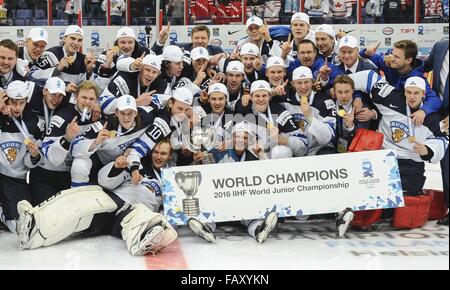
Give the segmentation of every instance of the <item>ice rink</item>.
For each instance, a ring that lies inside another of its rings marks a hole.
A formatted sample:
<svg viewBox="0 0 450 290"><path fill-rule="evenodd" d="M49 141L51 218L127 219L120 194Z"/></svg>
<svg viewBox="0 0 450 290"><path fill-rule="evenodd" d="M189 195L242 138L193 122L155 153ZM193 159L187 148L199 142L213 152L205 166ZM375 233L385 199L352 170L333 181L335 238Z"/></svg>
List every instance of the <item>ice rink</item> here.
<svg viewBox="0 0 450 290"><path fill-rule="evenodd" d="M382 224L379 230L370 232L356 232L349 229L345 239L335 239L334 223L330 221L299 221L289 220L277 227L264 244L258 245L253 238L249 237L245 229L238 225L229 225L219 226L217 230L217 244L210 244L195 236L185 227L179 229L179 239L156 256L134 257L129 255L124 241L114 237L105 236L93 238L84 238L68 240L47 248L23 251L17 249L17 236L8 232L0 232L0 269L234 269L408 269L449 269L449 226L438 226L435 221L431 221L424 227L420 229L400 231L391 229L387 224ZM439 166L427 166L427 177L426 188L442 189Z"/></svg>

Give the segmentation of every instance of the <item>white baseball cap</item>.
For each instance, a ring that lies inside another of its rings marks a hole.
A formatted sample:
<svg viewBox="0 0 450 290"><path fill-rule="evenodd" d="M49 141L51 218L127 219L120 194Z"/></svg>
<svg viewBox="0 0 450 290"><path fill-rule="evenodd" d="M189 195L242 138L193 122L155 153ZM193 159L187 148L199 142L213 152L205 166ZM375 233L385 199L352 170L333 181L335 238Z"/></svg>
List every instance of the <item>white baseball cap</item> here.
<svg viewBox="0 0 450 290"><path fill-rule="evenodd" d="M232 133L246 132L250 134L253 134L253 131L249 123L245 121L243 121L238 123L237 123L233 126L232 131Z"/></svg>
<svg viewBox="0 0 450 290"><path fill-rule="evenodd" d="M193 95L192 91L185 87L181 87L174 90L173 93L172 97L176 100L177 100L190 106L192 106L193 100Z"/></svg>
<svg viewBox="0 0 450 290"><path fill-rule="evenodd" d="M285 62L281 57L275 56L271 56L273 57L268 58L266 66L266 69L270 69L268 68L275 66L280 66L284 68L285 68Z"/></svg>
<svg viewBox="0 0 450 290"><path fill-rule="evenodd" d="M415 87L420 89L424 91L426 90L426 84L424 79L416 76L417 77L411 77L406 80L404 87L405 89L408 87Z"/></svg>
<svg viewBox="0 0 450 290"><path fill-rule="evenodd" d="M264 90L270 93L271 89L270 84L266 81L262 80L258 80L254 82L253 82L250 89L250 94L252 94L256 91L260 90Z"/></svg>
<svg viewBox="0 0 450 290"><path fill-rule="evenodd" d="M226 69L226 73L233 72L235 72L243 74L245 73L244 70L244 65L239 61L232 61L230 62L229 62Z"/></svg>
<svg viewBox="0 0 450 290"><path fill-rule="evenodd" d="M18 100L23 99L27 99L30 95L30 86L29 82L25 82L18 80L14 80L16 81L13 81L7 86L6 93L9 98Z"/></svg>
<svg viewBox="0 0 450 290"><path fill-rule="evenodd" d="M297 80L306 79L313 79L313 75L311 69L307 67L303 66L300 66L293 71L292 78L293 81Z"/></svg>
<svg viewBox="0 0 450 290"><path fill-rule="evenodd" d="M40 41L44 41L47 45L48 43L48 33L45 29L37 27L33 27L29 32L28 38L29 38L34 42Z"/></svg>
<svg viewBox="0 0 450 290"><path fill-rule="evenodd" d="M255 25L259 26L263 26L264 24L263 20L260 18L256 16L253 16L249 18L246 22L246 29L250 26L254 24Z"/></svg>
<svg viewBox="0 0 450 290"><path fill-rule="evenodd" d="M302 12L297 12L299 13L295 13L291 18L291 24L296 21L302 21L308 23L306 24L310 24L309 20L309 16L306 14Z"/></svg>
<svg viewBox="0 0 450 290"><path fill-rule="evenodd" d="M80 37L84 37L84 34L82 28L81 28L77 25L69 25L65 31L64 36L67 36L73 34L78 34L82 36Z"/></svg>
<svg viewBox="0 0 450 290"><path fill-rule="evenodd" d="M161 61L162 63L161 57L156 55L150 54L148 54L143 58L142 63L144 65L148 65L153 67L160 71L161 69Z"/></svg>
<svg viewBox="0 0 450 290"><path fill-rule="evenodd" d="M52 94L60 93L66 96L66 86L63 80L58 77L52 77L48 79L45 84L45 88Z"/></svg>
<svg viewBox="0 0 450 290"><path fill-rule="evenodd" d="M163 51L163 59L169 61L174 62L178 62L182 61L183 53L183 52L180 47L173 45L168 45Z"/></svg>
<svg viewBox="0 0 450 290"><path fill-rule="evenodd" d="M343 47L358 48L358 42L355 37L354 37L350 35L345 35L339 42L339 47L337 48L341 49Z"/></svg>
<svg viewBox="0 0 450 290"><path fill-rule="evenodd" d="M332 26L328 24L323 24L319 26L318 27L315 32L320 32L325 33L334 39L336 34L334 29L333 26Z"/></svg>
<svg viewBox="0 0 450 290"><path fill-rule="evenodd" d="M229 93L227 87L222 83L215 83L211 85L210 85L208 89L208 95L210 95L215 92L220 92L224 94L227 98L228 100L229 96Z"/></svg>
<svg viewBox="0 0 450 290"><path fill-rule="evenodd" d="M243 44L240 50L240 55L251 55L258 56L259 54L259 47L252 43L246 43L244 44Z"/></svg>
<svg viewBox="0 0 450 290"><path fill-rule="evenodd" d="M131 109L137 112L137 105L134 97L130 95L123 95L117 99L116 106L118 110L123 111L129 109Z"/></svg>
<svg viewBox="0 0 450 290"><path fill-rule="evenodd" d="M191 55L190 56L192 60L197 60L202 58L205 59L209 60L209 53L207 49L203 47L196 47L191 51Z"/></svg>
<svg viewBox="0 0 450 290"><path fill-rule="evenodd" d="M119 29L116 36L116 40L120 38L121 37L130 37L136 39L136 35L134 30L132 28L128 27L123 27Z"/></svg>

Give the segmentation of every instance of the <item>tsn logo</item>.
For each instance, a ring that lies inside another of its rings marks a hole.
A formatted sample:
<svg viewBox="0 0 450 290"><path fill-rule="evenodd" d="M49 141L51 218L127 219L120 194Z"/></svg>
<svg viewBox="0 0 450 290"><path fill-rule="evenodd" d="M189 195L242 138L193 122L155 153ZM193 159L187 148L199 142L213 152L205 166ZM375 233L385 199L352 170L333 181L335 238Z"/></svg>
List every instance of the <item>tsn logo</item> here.
<svg viewBox="0 0 450 290"><path fill-rule="evenodd" d="M415 29L411 28L406 28L404 29L400 29L400 33L403 34L411 34L415 32Z"/></svg>

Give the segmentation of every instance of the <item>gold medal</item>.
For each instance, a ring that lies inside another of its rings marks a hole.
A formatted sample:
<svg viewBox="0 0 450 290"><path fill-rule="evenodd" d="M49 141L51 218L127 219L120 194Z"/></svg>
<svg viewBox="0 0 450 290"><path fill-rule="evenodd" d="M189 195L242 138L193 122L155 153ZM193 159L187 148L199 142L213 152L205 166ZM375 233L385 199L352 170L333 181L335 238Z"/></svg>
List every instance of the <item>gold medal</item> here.
<svg viewBox="0 0 450 290"><path fill-rule="evenodd" d="M72 65L73 64L75 60L75 56L68 56L68 61L69 65Z"/></svg>
<svg viewBox="0 0 450 290"><path fill-rule="evenodd" d="M23 140L25 141L23 142L26 146L31 143L32 143L31 139L27 138Z"/></svg>
<svg viewBox="0 0 450 290"><path fill-rule="evenodd" d="M305 96L301 96L300 103L303 104L307 104L308 102L308 98Z"/></svg>
<svg viewBox="0 0 450 290"><path fill-rule="evenodd" d="M416 137L412 135L408 137L408 141L411 143L415 143L416 141Z"/></svg>
<svg viewBox="0 0 450 290"><path fill-rule="evenodd" d="M120 52L120 48L118 46L114 46L110 49L116 54Z"/></svg>
<svg viewBox="0 0 450 290"><path fill-rule="evenodd" d="M272 122L268 122L270 123L267 123L267 129L271 129L274 128L274 124Z"/></svg>
<svg viewBox="0 0 450 290"><path fill-rule="evenodd" d="M341 109L338 111L338 115L341 117L344 117L346 113L347 112L343 109Z"/></svg>
<svg viewBox="0 0 450 290"><path fill-rule="evenodd" d="M110 132L109 130L109 137L111 138L115 138L117 136L117 132L115 130L111 130Z"/></svg>

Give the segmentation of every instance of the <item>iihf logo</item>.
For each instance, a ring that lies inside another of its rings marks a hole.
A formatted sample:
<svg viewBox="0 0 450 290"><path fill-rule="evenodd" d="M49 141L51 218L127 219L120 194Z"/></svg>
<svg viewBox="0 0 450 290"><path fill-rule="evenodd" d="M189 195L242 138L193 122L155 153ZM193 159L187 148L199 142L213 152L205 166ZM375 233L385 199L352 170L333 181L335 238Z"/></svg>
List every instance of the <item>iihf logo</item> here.
<svg viewBox="0 0 450 290"><path fill-rule="evenodd" d="M92 32L91 35L91 46L98 47L100 46L100 34L97 32Z"/></svg>

